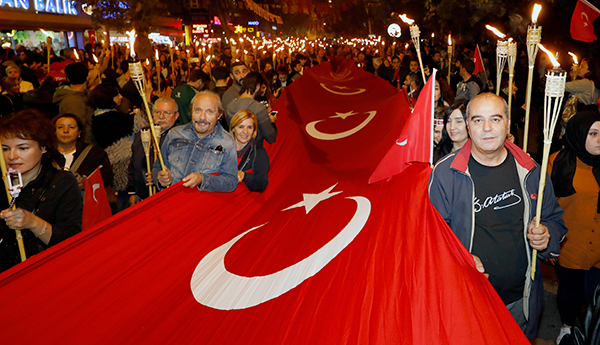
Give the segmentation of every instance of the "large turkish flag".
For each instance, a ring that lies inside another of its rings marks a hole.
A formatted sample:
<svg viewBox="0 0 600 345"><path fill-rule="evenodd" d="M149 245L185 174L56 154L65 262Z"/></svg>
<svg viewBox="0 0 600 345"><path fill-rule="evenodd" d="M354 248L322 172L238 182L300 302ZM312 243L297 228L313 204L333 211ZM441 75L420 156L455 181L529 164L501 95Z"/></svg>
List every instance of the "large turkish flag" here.
<svg viewBox="0 0 600 345"><path fill-rule="evenodd" d="M472 258L431 205L427 196L428 164L417 163L388 180L368 185L367 180L402 130L407 102L405 94L400 94L384 80L357 69L351 61L335 60L310 69L287 89L279 104L278 140L268 149L272 161L269 186L262 195L240 187L234 193L204 193L178 184L0 274L0 338L4 344L122 344L127 343L176 344L529 344L485 277L475 269Z"/></svg>

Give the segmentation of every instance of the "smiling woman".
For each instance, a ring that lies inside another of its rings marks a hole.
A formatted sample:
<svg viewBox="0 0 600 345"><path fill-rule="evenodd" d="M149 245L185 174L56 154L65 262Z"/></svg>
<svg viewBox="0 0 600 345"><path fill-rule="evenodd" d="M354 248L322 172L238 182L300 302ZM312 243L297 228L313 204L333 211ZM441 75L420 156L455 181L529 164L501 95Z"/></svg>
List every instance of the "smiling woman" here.
<svg viewBox="0 0 600 345"><path fill-rule="evenodd" d="M233 117L230 123L230 133L235 139L238 161L238 183L244 182L250 191L263 192L266 188L268 184L268 175L270 163L266 150L261 146L257 145L256 140L258 128L257 119L254 113L249 110L239 110Z"/></svg>
<svg viewBox="0 0 600 345"><path fill-rule="evenodd" d="M0 137L4 159L9 167L21 173L23 185L20 195L16 199L16 210L7 209L9 205L6 193L0 193L0 271L4 271L20 262L19 252L14 230L21 230L27 257L34 255L51 246L56 244L81 231L82 199L76 179L70 172L58 171L52 167L50 154L54 152L56 145L56 136L54 126L40 112L33 110L25 110L0 119Z"/></svg>

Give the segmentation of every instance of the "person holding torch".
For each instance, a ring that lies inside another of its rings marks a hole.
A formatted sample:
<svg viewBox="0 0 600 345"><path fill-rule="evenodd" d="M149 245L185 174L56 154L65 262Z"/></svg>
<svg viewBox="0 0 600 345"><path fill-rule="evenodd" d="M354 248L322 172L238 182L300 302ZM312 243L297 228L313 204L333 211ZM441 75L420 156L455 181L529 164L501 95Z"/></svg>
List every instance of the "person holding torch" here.
<svg viewBox="0 0 600 345"><path fill-rule="evenodd" d="M0 272L5 270L21 262L16 231L20 231L27 258L40 252L80 232L82 219L83 201L77 180L71 172L55 169L52 165L50 155L56 151L57 139L54 126L43 114L36 110L25 110L0 118L0 138L3 154L0 158L0 164L4 172L8 169L12 182L5 181L6 185L19 186L20 192L12 197L15 204L10 204L7 193L0 193Z"/></svg>
<svg viewBox="0 0 600 345"><path fill-rule="evenodd" d="M470 138L460 150L450 153L436 164L430 177L429 196L434 206L473 257L474 261L473 268L486 275L494 288L529 340L535 338L543 301L543 284L539 270L535 280L531 279L532 266L537 260L556 257L560 252L560 242L568 231L562 218L564 213L555 198L551 183L546 184L545 196L543 200L539 227L535 225L534 217L537 205L541 167L524 152L510 141L506 140L510 126L507 102L493 93L483 93L471 100L467 107L467 127ZM532 255L536 249L538 256Z"/></svg>
<svg viewBox="0 0 600 345"><path fill-rule="evenodd" d="M592 57L589 57L582 60L577 70L575 75L571 74L571 80L565 84L565 91L577 97L577 110L582 111L589 110L598 112L598 100L600 97L600 60Z"/></svg>

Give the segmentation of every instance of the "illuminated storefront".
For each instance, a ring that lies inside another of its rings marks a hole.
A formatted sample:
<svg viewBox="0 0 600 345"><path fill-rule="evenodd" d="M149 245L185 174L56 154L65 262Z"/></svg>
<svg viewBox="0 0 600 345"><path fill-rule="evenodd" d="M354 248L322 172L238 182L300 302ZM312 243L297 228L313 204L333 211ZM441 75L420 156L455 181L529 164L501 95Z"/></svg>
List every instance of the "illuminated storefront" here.
<svg viewBox="0 0 600 345"><path fill-rule="evenodd" d="M92 28L91 18L81 7L71 0L0 0L0 29L2 33L1 38L3 42L10 41L14 44L22 44L30 48L39 47L46 42L46 37L52 37L54 50L59 50L64 48L76 46L83 49L84 43L84 31Z"/></svg>

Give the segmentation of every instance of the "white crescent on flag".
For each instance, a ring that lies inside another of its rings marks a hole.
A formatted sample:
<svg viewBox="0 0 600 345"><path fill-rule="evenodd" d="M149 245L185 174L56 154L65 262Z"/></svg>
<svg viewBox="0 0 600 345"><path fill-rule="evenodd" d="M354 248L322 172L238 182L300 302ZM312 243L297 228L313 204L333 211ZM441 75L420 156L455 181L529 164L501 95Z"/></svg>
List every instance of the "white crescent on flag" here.
<svg viewBox="0 0 600 345"><path fill-rule="evenodd" d="M337 91L330 88L325 84L324 83L320 83L321 87L331 93L339 95L348 96L356 95L362 93L366 91L366 89L362 88L355 88L350 90L352 91ZM351 88L344 86L343 86L334 85L335 88L341 90L346 90Z"/></svg>
<svg viewBox="0 0 600 345"><path fill-rule="evenodd" d="M335 133L323 133L316 129L316 124L326 120L319 120L311 122L306 125L306 132L312 137L316 139L325 140L335 140L345 138L352 135L356 133L362 129L374 118L378 111L368 111L369 116L357 126L349 130L343 132ZM338 114L329 118L340 118L344 119L349 116L355 115L358 113L351 112L347 113L335 113Z"/></svg>
<svg viewBox="0 0 600 345"><path fill-rule="evenodd" d="M224 262L225 256L231 247L246 234L267 224L266 223L248 230L210 252L198 264L191 278L191 289L195 299L202 304L215 309L223 310L244 309L255 306L283 295L317 273L339 254L345 248L349 245L360 232L368 220L371 210L371 202L365 197L356 196L346 198L357 201L357 210L349 223L330 241L318 250L301 261L280 271L265 276L245 277L237 275L228 271ZM322 201L340 192L328 194L332 187L316 196ZM305 201L283 210L302 206L314 208L314 202L308 203L305 194Z"/></svg>
<svg viewBox="0 0 600 345"><path fill-rule="evenodd" d="M98 201L96 198L95 194L96 190L100 188L100 184L93 184L92 187L92 195L95 202L99 202Z"/></svg>
<svg viewBox="0 0 600 345"><path fill-rule="evenodd" d="M587 14L588 13L586 13L582 11L581 13L581 17L584 21L584 25L585 27L589 26L589 18Z"/></svg>

